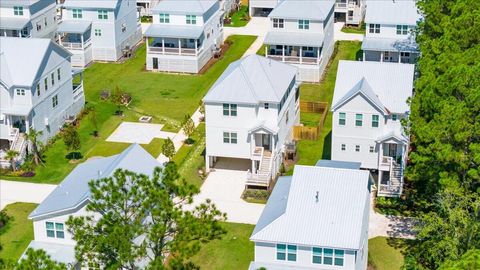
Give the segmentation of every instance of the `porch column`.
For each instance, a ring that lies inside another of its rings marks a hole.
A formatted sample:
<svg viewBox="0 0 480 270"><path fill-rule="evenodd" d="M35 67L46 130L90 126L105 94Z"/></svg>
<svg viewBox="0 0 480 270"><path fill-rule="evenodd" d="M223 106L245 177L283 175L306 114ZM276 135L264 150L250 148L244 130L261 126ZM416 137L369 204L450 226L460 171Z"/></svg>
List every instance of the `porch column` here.
<svg viewBox="0 0 480 270"><path fill-rule="evenodd" d="M300 64L302 64L303 60L303 47L301 46L299 46L300 61Z"/></svg>
<svg viewBox="0 0 480 270"><path fill-rule="evenodd" d="M365 61L366 57L365 51L363 51L363 59L361 60Z"/></svg>
<svg viewBox="0 0 480 270"><path fill-rule="evenodd" d="M18 33L18 37L21 37L21 30L19 30Z"/></svg>
<svg viewBox="0 0 480 270"><path fill-rule="evenodd" d="M149 37L145 37L145 40L147 52L148 54L149 48Z"/></svg>
<svg viewBox="0 0 480 270"><path fill-rule="evenodd" d="M399 50L398 55L398 63L401 63L401 53Z"/></svg>
<svg viewBox="0 0 480 270"><path fill-rule="evenodd" d="M182 55L181 50L181 39L178 39L179 53L179 55Z"/></svg>
<svg viewBox="0 0 480 270"><path fill-rule="evenodd" d="M4 36L7 37L7 32L8 31L4 30Z"/></svg>
<svg viewBox="0 0 480 270"><path fill-rule="evenodd" d="M384 53L385 52L381 51L381 56L380 54L381 58L380 56L380 62L383 62L384 58Z"/></svg>
<svg viewBox="0 0 480 270"><path fill-rule="evenodd" d="M162 39L162 54L165 54L165 44L163 36Z"/></svg>
<svg viewBox="0 0 480 270"><path fill-rule="evenodd" d="M199 54L198 53L198 46L197 39L195 39L195 55Z"/></svg>
<svg viewBox="0 0 480 270"><path fill-rule="evenodd" d="M58 37L58 41L60 46L63 46L62 39L62 37L59 33Z"/></svg>
<svg viewBox="0 0 480 270"><path fill-rule="evenodd" d="M252 174L256 174L255 167L255 161L253 160L251 160L251 170Z"/></svg>
<svg viewBox="0 0 480 270"><path fill-rule="evenodd" d="M268 57L268 45L266 45L265 48L265 56Z"/></svg>
<svg viewBox="0 0 480 270"><path fill-rule="evenodd" d="M317 65L320 61L320 47L317 47Z"/></svg>
<svg viewBox="0 0 480 270"><path fill-rule="evenodd" d="M210 159L208 155L205 155L205 170L207 173L210 172Z"/></svg>
<svg viewBox="0 0 480 270"><path fill-rule="evenodd" d="M282 45L282 60L284 63L285 59L285 45Z"/></svg>
<svg viewBox="0 0 480 270"><path fill-rule="evenodd" d="M82 33L81 38L81 48L84 49L84 38Z"/></svg>
<svg viewBox="0 0 480 270"><path fill-rule="evenodd" d="M28 116L25 116L25 121L26 129L26 133L29 133L30 125L28 118Z"/></svg>

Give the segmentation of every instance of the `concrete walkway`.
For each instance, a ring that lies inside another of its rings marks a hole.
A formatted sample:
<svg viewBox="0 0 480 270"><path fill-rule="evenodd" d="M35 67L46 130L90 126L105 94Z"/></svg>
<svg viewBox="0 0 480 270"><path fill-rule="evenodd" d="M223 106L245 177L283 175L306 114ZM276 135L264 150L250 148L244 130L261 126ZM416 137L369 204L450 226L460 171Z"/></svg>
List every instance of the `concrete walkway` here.
<svg viewBox="0 0 480 270"><path fill-rule="evenodd" d="M252 17L248 24L243 27L224 27L224 39L228 39L228 36L235 35L254 35L258 37L245 53L242 57L245 57L249 55L256 54L258 50L262 47L264 40L269 28L269 19L262 17Z"/></svg>
<svg viewBox="0 0 480 270"><path fill-rule="evenodd" d="M341 22L338 22L334 24L334 40L337 41L341 40L346 41L363 41L364 35L361 34L345 33L341 31L345 23Z"/></svg>
<svg viewBox="0 0 480 270"><path fill-rule="evenodd" d="M176 133L161 131L164 125L160 124L141 123L135 122L122 122L115 130L107 139L106 141L112 142L131 143L148 144L155 138L162 138L160 139L172 138Z"/></svg>
<svg viewBox="0 0 480 270"><path fill-rule="evenodd" d="M40 184L21 182L12 181L0 180L0 211L9 204L17 202L37 203L38 204L42 202L56 187L56 185L46 184Z"/></svg>

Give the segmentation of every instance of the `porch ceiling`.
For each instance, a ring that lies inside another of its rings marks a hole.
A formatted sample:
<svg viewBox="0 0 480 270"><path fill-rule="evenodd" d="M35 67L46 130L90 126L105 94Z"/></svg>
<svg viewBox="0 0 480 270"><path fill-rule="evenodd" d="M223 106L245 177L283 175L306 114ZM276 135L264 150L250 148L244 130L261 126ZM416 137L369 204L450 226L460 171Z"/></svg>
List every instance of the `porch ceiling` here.
<svg viewBox="0 0 480 270"><path fill-rule="evenodd" d="M84 34L89 28L91 28L91 22L83 21L66 20L59 24L57 32L64 33Z"/></svg>
<svg viewBox="0 0 480 270"><path fill-rule="evenodd" d="M298 46L321 47L324 41L324 34L301 33L291 32L287 33L283 32L270 31L266 35L264 43L270 45L281 45Z"/></svg>
<svg viewBox="0 0 480 270"><path fill-rule="evenodd" d="M1 108L0 110L0 114L10 115L15 116L25 116L29 115L30 111L31 111L31 107L23 106L17 106L16 104L16 106L8 108Z"/></svg>
<svg viewBox="0 0 480 270"><path fill-rule="evenodd" d="M0 21L0 29L13 30L20 30L24 28L25 28L30 21L28 18L16 18L2 17Z"/></svg>
<svg viewBox="0 0 480 270"><path fill-rule="evenodd" d="M178 38L182 38L197 39L203 34L203 27L199 26L173 26L169 25L167 26L155 24L151 24L145 32L145 36L150 37Z"/></svg>
<svg viewBox="0 0 480 270"><path fill-rule="evenodd" d="M388 38L379 38L365 37L362 44L362 50L384 51L399 52L418 52L418 45L414 42L407 39L403 40Z"/></svg>

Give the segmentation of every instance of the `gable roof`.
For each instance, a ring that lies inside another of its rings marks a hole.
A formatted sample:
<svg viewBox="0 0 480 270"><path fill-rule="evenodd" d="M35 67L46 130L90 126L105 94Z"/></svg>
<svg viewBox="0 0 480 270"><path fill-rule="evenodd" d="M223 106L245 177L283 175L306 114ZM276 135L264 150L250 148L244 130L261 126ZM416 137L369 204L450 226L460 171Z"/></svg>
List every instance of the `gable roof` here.
<svg viewBox="0 0 480 270"><path fill-rule="evenodd" d="M363 170L358 170L296 165L292 178L281 178L276 185L268 202L250 238L252 241L280 243L288 243L301 245L339 248L357 250L361 248L364 224L369 219L364 216L368 209L370 172Z"/></svg>
<svg viewBox="0 0 480 270"><path fill-rule="evenodd" d="M202 15L212 8L215 5L219 5L217 0L162 0L151 10L154 12L170 12L179 14L183 14Z"/></svg>
<svg viewBox="0 0 480 270"><path fill-rule="evenodd" d="M63 215L69 213L89 200L91 195L88 184L91 180L104 178L112 176L117 169L123 169L151 176L155 167L162 165L147 152L139 144L132 144L120 154L108 157L90 160L78 165L49 195L29 216L30 219L40 218L42 216L59 214Z"/></svg>
<svg viewBox="0 0 480 270"><path fill-rule="evenodd" d="M226 102L252 104L257 104L261 102L270 102L279 103L283 97L297 73L297 68L293 66L256 55L251 55L234 62L230 64L211 88L203 100L206 102Z"/></svg>
<svg viewBox="0 0 480 270"><path fill-rule="evenodd" d="M44 61L54 51L60 54L63 58L67 58L71 56L69 52L56 44L49 39L33 38L0 37L0 51L1 57L0 65L1 75L0 80L4 82L9 87L14 85L23 86L31 86L35 80Z"/></svg>
<svg viewBox="0 0 480 270"><path fill-rule="evenodd" d="M416 0L372 0L366 2L366 8L365 23L391 24L416 25L421 18L421 16L416 6Z"/></svg>
<svg viewBox="0 0 480 270"><path fill-rule="evenodd" d="M88 0L65 0L63 7L68 8L84 8L88 9L89 8L99 8L112 9L116 9L118 5L119 5L121 1L128 1L132 2L130 4L136 5L136 1L134 0L94 0L96 1Z"/></svg>
<svg viewBox="0 0 480 270"><path fill-rule="evenodd" d="M306 19L320 21L324 21L328 16L332 10L334 5L334 0L312 0L308 1L300 0L284 0L279 3L271 12L268 17L271 18L299 19Z"/></svg>
<svg viewBox="0 0 480 270"><path fill-rule="evenodd" d="M412 96L414 76L414 64L405 64L380 62L360 61L349 61L341 60L338 67L334 93L332 104L332 110L336 109L342 104L349 100L353 96L359 93L366 97L376 106L383 106L387 111L397 113L404 113L410 110L406 100Z"/></svg>

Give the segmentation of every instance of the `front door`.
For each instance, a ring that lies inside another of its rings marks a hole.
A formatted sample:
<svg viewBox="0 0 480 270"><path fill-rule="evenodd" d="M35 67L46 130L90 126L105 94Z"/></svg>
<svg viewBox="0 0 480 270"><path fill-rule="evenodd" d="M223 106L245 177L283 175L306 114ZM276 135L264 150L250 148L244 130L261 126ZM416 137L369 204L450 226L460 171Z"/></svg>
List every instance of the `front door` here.
<svg viewBox="0 0 480 270"><path fill-rule="evenodd" d="M153 61L153 69L156 69L154 70L158 69L158 58L155 58L154 56Z"/></svg>
<svg viewBox="0 0 480 270"><path fill-rule="evenodd" d="M388 144L389 146L389 156L395 158L397 155L397 145L395 144Z"/></svg>
<svg viewBox="0 0 480 270"><path fill-rule="evenodd" d="M265 150L270 150L271 152L270 143L271 145L270 134L262 134L262 146L263 146Z"/></svg>

